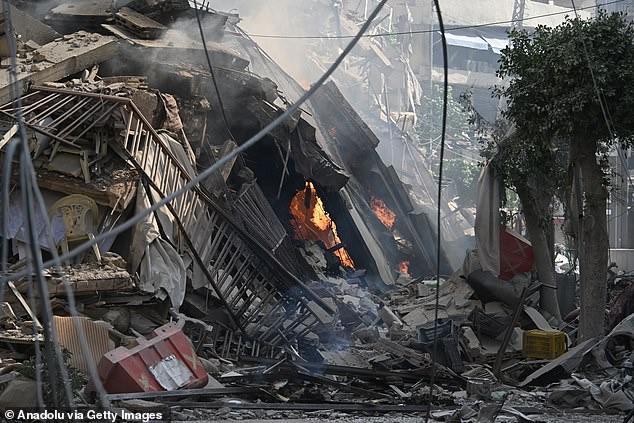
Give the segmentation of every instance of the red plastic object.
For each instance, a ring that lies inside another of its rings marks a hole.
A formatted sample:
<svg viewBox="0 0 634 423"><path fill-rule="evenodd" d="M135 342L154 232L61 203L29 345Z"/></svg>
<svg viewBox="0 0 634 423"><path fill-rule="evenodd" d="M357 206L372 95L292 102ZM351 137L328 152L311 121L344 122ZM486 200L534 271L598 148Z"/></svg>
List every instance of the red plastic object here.
<svg viewBox="0 0 634 423"><path fill-rule="evenodd" d="M508 280L518 273L530 271L533 267L534 263L534 253L530 242L515 232L502 226L500 229L500 278L504 280Z"/></svg>
<svg viewBox="0 0 634 423"><path fill-rule="evenodd" d="M107 393L151 392L168 390L165 386L171 389L204 387L208 381L208 375L198 358L190 341L176 325L170 323L154 330L152 338L140 338L136 341L138 345L130 349L121 346L105 354L101 359L97 368L99 376Z"/></svg>

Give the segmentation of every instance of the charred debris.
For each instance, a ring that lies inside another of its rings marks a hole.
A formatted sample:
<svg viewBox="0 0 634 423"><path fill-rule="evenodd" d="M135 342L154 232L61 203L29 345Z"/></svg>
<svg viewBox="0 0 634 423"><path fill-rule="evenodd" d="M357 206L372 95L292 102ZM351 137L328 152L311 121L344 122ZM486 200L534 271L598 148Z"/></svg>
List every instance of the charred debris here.
<svg viewBox="0 0 634 423"><path fill-rule="evenodd" d="M30 274L26 214L22 204L21 175L16 156L2 183L9 187L0 236L7 247L0 320L0 407L36 406L34 350L48 335L59 342L74 376L75 402L88 407L98 396L129 410L167 409L184 418L213 414L224 417L370 414L395 412L420 414L427 410L432 370L435 384L433 403L435 418L491 421L501 412L525 422L548 407L630 410L633 324L630 281L626 275L617 280L609 337L575 344L575 322L559 324L539 311L539 282L532 276L530 244L506 230L499 248L505 269L499 276L480 271L476 252L468 253L461 268L444 250L437 252L433 196L423 195L375 152L380 140L348 102L334 82L328 82L301 109L252 148L223 165L220 170L123 233L105 238L84 252L44 270L46 285L37 289ZM209 70L200 38L193 36L197 12L184 0L135 0L118 9L109 1L57 3L43 10L40 2L16 1L2 16L15 34L2 34L3 47L13 35L18 40L14 82L9 46L0 52L0 160L10 164L7 154L19 140L19 120L25 125L30 155L44 206L33 209L37 242L45 261L109 231L177 190L281 114L305 90L239 29L239 15L200 9L213 75ZM472 225L442 204L444 223L463 236ZM440 257L442 280L435 331L435 284L437 253ZM574 310L574 280L560 303ZM431 188L434 179L420 162L424 178ZM54 316L44 316L48 303Z"/></svg>

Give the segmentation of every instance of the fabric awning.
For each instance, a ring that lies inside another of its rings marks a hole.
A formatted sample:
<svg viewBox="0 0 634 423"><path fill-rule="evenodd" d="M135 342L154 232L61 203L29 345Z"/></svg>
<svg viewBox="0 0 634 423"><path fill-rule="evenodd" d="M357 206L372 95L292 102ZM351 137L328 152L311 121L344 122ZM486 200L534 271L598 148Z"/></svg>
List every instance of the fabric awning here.
<svg viewBox="0 0 634 423"><path fill-rule="evenodd" d="M448 32L445 33L447 43L450 45L469 48L481 50L488 50L489 44L479 36L475 36L460 35Z"/></svg>
<svg viewBox="0 0 634 423"><path fill-rule="evenodd" d="M482 35L481 37L490 45L494 53L499 54L501 53L501 50L508 46L508 40L507 38L505 39L490 37Z"/></svg>

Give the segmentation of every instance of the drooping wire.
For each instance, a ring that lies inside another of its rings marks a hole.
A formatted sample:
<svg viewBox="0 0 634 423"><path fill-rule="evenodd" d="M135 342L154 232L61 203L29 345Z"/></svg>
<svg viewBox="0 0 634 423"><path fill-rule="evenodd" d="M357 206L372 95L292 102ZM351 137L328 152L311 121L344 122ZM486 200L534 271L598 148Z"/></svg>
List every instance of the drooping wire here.
<svg viewBox="0 0 634 423"><path fill-rule="evenodd" d="M614 126L607 102L603 100L602 96L595 77L586 43L584 34L580 32L580 37L585 56L597 99L600 105L603 117L611 139L615 140L616 138L613 130ZM574 0L571 0L571 2L576 18L579 19L576 6ZM625 169L629 169L621 155L617 153L617 155ZM628 170L628 181L630 185L634 185L634 184Z"/></svg>
<svg viewBox="0 0 634 423"><path fill-rule="evenodd" d="M42 361L39 336L37 336L39 331L36 327L35 321L33 321L32 328L35 335L34 343L35 351L36 369L35 373L36 389L36 400L39 408L45 408L44 396L43 393L42 372L39 371L39 366ZM27 279L27 287L31 310L35 309L35 295L33 291L33 281L30 275ZM30 263L26 266L30 268ZM4 293L4 288L1 292Z"/></svg>
<svg viewBox="0 0 634 423"><path fill-rule="evenodd" d="M441 36L443 55L444 86L440 148L438 182L437 215L437 231L436 282L434 322L433 339L432 369L429 386L429 398L426 419L426 421L430 421L432 405L436 372L437 340L440 288L441 227L441 211L442 191L443 165L445 145L448 95L448 63L447 44L444 25L439 4L439 0L434 0Z"/></svg>
<svg viewBox="0 0 634 423"><path fill-rule="evenodd" d="M31 182L27 170L26 162L30 159L26 138L21 139L20 164L21 191L23 200L23 210L26 215L26 230L28 237L27 242L30 252L29 266L34 274L43 307L41 318L44 335L44 351L53 399L53 405L58 406L62 405L57 388L57 376L59 368L65 392L68 406L73 407L74 401L67 370L65 366L59 343L55 341L55 330L53 326L53 315L48 295L47 285L42 272L42 260L38 237L36 235L36 230ZM36 367L39 371L40 366L36 359ZM58 367L55 362L57 358Z"/></svg>
<svg viewBox="0 0 634 423"><path fill-rule="evenodd" d="M564 11L560 12L555 12L527 17L525 17L520 20L509 20L495 21L479 24L456 26L446 29L446 32L450 32L469 29L498 26L539 19L543 18L568 14L570 11ZM251 37L256 38L291 39L349 39L354 37L353 35L311 36L272 34L251 34ZM391 32L372 34L365 34L362 38L369 38L388 37L402 35L406 35L423 34L436 32L436 30L416 30L412 31ZM621 3L627 0L615 0L601 5L604 6ZM596 5L577 8L577 10L595 9Z"/></svg>
<svg viewBox="0 0 634 423"><path fill-rule="evenodd" d="M66 398L66 405L72 407L74 403L68 372L64 362L61 348L56 335L50 302L48 300L48 286L43 274L42 258L36 233L36 228L33 204L33 195L30 174L33 170L28 145L26 130L22 114L20 94L17 90L17 48L14 30L12 23L11 8L6 0L3 3L3 10L6 15L5 31L10 54L11 62L9 73L11 95L16 111L16 118L18 127L20 154L20 179L22 195L23 210L26 215L26 222L27 241L30 252L30 269L34 275L43 308L42 320L44 335L44 348L54 405L60 406L60 396L57 389L57 374L59 369ZM36 353L36 367L39 371L41 361ZM54 365L56 359L59 366ZM38 393L38 400L42 399Z"/></svg>
<svg viewBox="0 0 634 423"><path fill-rule="evenodd" d="M359 36L352 41L323 76L296 103L291 105L285 112L245 143L233 152L222 158L212 166L207 169L179 190L171 194L151 207L138 214L132 219L108 232L99 235L92 241L85 242L68 253L38 265L37 270L54 265L58 265L61 261L70 259L88 250L93 245L111 236L116 235L130 228L150 213L168 203L189 189L193 188L200 181L217 170L228 161L257 142L267 133L278 125L289 115L297 110L301 104L307 100L325 81L341 63L369 26L387 0L383 0L375 9L359 32ZM4 277L2 281L14 280L31 273L29 272L18 272L10 276ZM69 308L74 308L69 301ZM13 96L19 100L19 95ZM31 167L31 174L35 175ZM16 107L19 112L22 108ZM30 155L28 159L30 165ZM72 293L68 298L72 298ZM100 381L97 377L95 381Z"/></svg>
<svg viewBox="0 0 634 423"><path fill-rule="evenodd" d="M4 152L4 163L1 183L2 201L2 223L0 234L2 241L2 256L1 267L2 271L8 271L8 240L9 228L8 224L9 206L9 195L12 164L17 148L21 145L20 140L15 139L8 142ZM42 385L42 374L38 370L42 362L39 337L37 336L38 331L33 320L33 326L36 368L35 376L36 386L36 404L41 408L45 408ZM31 263L27 261L26 265L28 272L26 280L28 294L31 310L35 309ZM4 302L4 297L7 286L3 286L0 290L0 303Z"/></svg>
<svg viewBox="0 0 634 423"><path fill-rule="evenodd" d="M22 155L20 159L20 176L23 193L27 193L24 210L31 215L27 223L32 254L37 263L32 260L27 281L32 304L31 309L35 310L31 285L32 281L31 274L35 272L40 289L40 297L43 303L44 313L43 320L48 322L48 332L45 325L45 347L49 346L48 353L52 345L58 363L67 400L67 405L73 406L74 400L68 372L63 356L55 327L52 310L48 301L48 287L42 273L43 269L38 239L36 248L31 239L35 229L32 220L32 212L36 210L33 201L33 195L45 224L45 229L49 242L49 248L56 266L61 267L61 263L54 240L44 200L38 186L35 173L27 146L28 145L22 112L21 96L15 91L16 83L17 50L14 37L8 36L12 55L11 92L15 107L20 139L10 143L6 152L2 183L3 215L4 235L8 233L7 215L9 204L8 190L14 153L17 147L22 147ZM68 283L67 276L62 274L62 284L65 290L72 322L81 345L88 346L84 328L76 318L78 315L73 292ZM89 369L89 374L93 381L98 395L104 408L109 408L109 403L105 396L105 391L98 375L95 362L87 347L82 349L82 353ZM57 398L56 387L56 368L50 360L47 365L54 398ZM41 375L38 369L36 376L38 388L37 394L38 404L43 407L43 399L41 381ZM3 6L7 15L7 33L13 35L11 15L11 9L4 1ZM3 269L7 269L7 261L8 249L3 235L2 263ZM36 365L39 370L41 360L41 355L39 349L39 342L36 336ZM0 289L0 296L4 294L4 289Z"/></svg>
<svg viewBox="0 0 634 423"><path fill-rule="evenodd" d="M581 40L589 70L597 99L599 103L606 126L612 140L616 139L615 138L614 133L612 127L609 122L607 114L607 105L608 104L604 105L601 95L600 90L597 84L596 79L589 55L587 48L583 31L579 31L580 40ZM576 6L574 0L571 1L576 18L579 19Z"/></svg>
<svg viewBox="0 0 634 423"><path fill-rule="evenodd" d="M602 98L600 89L599 89L591 62L584 35L582 31L580 31L580 37L585 56L597 99L600 105L605 124L610 135L611 140L615 142L616 138L613 130L614 124L611 118L607 101L604 102ZM617 156L627 173L628 183L630 186L634 185L627 164L620 153L617 151ZM571 0L571 2L576 18L579 19L576 6L574 0ZM608 261L611 262L611 249L608 248ZM606 225L609 224L610 220L606 215ZM626 204L625 212L621 213L621 215L629 211ZM607 234L609 240L609 230Z"/></svg>
<svg viewBox="0 0 634 423"><path fill-rule="evenodd" d="M616 139L613 128L614 128L614 123L613 123L607 102L603 100L600 89L599 89L591 62L584 34L580 31L580 38L584 52L584 53L597 99L599 103L606 126L612 140ZM576 18L579 19L576 6L574 0L571 0L571 2ZM626 170L628 167L623 158L619 153L617 155ZM628 171L628 180L630 185L634 185L631 177Z"/></svg>
<svg viewBox="0 0 634 423"><path fill-rule="evenodd" d="M85 346L89 346L84 327L77 318L79 314L76 305L74 293L68 281L67 275L63 273L61 278L63 287L66 295L68 308L75 331L79 339L80 345ZM87 347L81 349L84 360L88 367L89 374L93 383L102 407L107 410L110 406L110 403L106 396L106 393L98 373L94 359ZM61 267L62 263L52 236L52 231L50 222L47 218L45 221L46 230L49 235L50 250L56 267ZM43 216L46 215L46 209L44 199L37 185L35 172L30 172L32 183L35 188L34 191L39 208Z"/></svg>
<svg viewBox="0 0 634 423"><path fill-rule="evenodd" d="M212 82L217 98L221 114L225 128L232 141L236 142L236 140L231 132L225 110L220 93L213 68L208 50L205 36L201 21L200 15L200 11L196 0L193 0L196 17L202 43Z"/></svg>
<svg viewBox="0 0 634 423"><path fill-rule="evenodd" d="M212 165L197 175L182 187L158 201L153 205L141 211L118 226L96 236L91 240L87 240L59 258L63 261L70 259L89 250L92 246L110 237L115 236L133 227L151 213L171 202L187 191L194 188L202 181L210 175L222 168L225 164L257 143L266 135L299 109L325 82L334 72L362 37L385 4L388 0L381 0L361 27L356 35L322 76L294 103L290 104L284 112L237 148L221 158ZM0 284L23 277L26 273L24 271L4 276L0 280ZM55 265L56 261L50 260L43 264L44 268Z"/></svg>

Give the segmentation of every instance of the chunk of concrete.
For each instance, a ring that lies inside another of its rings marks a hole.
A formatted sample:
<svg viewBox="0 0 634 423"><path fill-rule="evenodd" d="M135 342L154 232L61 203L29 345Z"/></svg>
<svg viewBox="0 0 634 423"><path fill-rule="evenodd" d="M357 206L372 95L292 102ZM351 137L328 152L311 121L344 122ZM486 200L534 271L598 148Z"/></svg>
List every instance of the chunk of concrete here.
<svg viewBox="0 0 634 423"><path fill-rule="evenodd" d="M19 377L11 381L0 395L0 408L32 408L37 406L37 399L36 395L37 391L37 386L36 381L20 376Z"/></svg>
<svg viewBox="0 0 634 423"><path fill-rule="evenodd" d="M468 354L473 358L481 356L481 346L480 342L478 338L474 332L471 327L462 327L462 335Z"/></svg>

